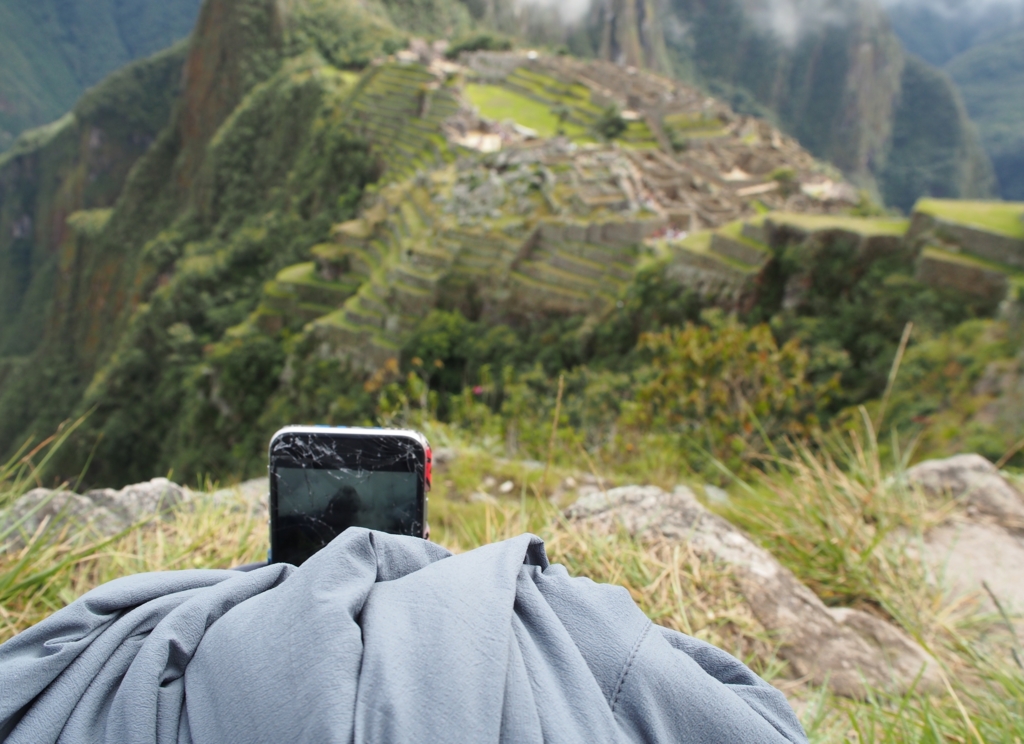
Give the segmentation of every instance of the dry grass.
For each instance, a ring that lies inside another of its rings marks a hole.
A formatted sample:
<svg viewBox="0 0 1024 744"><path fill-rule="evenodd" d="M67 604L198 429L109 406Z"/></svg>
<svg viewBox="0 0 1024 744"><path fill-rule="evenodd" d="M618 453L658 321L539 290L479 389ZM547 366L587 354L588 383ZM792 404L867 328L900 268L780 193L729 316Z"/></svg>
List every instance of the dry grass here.
<svg viewBox="0 0 1024 744"><path fill-rule="evenodd" d="M544 538L551 561L565 564L571 573L626 587L640 607L656 622L714 643L736 655L791 694L813 741L903 742L976 741L1024 742L1024 673L1006 652L1006 634L998 635L998 618L982 617L970 603L951 603L929 583L907 549L950 505L928 502L902 485L899 467L883 469L871 438L794 449L794 458L777 461L762 478L733 488L730 514L830 603L862 606L892 618L925 644L941 661L950 685L945 695L895 698L880 693L866 703L843 700L788 679L772 642L739 595L727 569L698 559L685 543L637 541L626 534L594 534L564 520L549 499L568 471L552 473L546 485L538 469L467 448L453 467L439 473L437 491L431 496L433 538L457 552L532 530ZM266 514L254 513L241 493L236 500L198 499L166 520L151 520L109 540L43 529L24 549L0 556L0 641L6 639L101 583L129 573L186 568L225 568L263 558L267 547ZM488 475L514 482L516 489L493 504L466 500ZM32 484L32 467L17 463L0 473L0 489L8 498Z"/></svg>
<svg viewBox="0 0 1024 744"><path fill-rule="evenodd" d="M266 516L253 513L241 495L236 503L215 504L208 500L198 500L166 520L153 520L136 526L113 538L98 539L83 530L73 534L68 526L58 533L44 525L22 550L0 555L0 643L97 586L124 575L144 572L199 568L225 568L265 559L267 548Z"/></svg>

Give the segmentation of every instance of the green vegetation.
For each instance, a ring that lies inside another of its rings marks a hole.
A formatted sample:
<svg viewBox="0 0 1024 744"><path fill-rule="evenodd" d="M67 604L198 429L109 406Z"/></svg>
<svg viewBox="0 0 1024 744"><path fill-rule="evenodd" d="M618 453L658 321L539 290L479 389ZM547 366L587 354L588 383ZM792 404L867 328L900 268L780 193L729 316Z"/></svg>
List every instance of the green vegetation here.
<svg viewBox="0 0 1024 744"><path fill-rule="evenodd" d="M767 218L778 224L790 225L808 231L831 230L845 230L865 237L878 236L891 236L902 237L907 231L910 222L903 219L881 218L863 218L845 217L841 215L818 215L772 212Z"/></svg>
<svg viewBox="0 0 1024 744"><path fill-rule="evenodd" d="M589 90L582 85L566 83L525 68L519 68L512 73L503 85L483 84L466 85L466 95L469 101L480 110L481 115L497 121L511 120L536 131L542 137L551 137L562 134L578 142L622 138L628 143L634 140L643 143L654 140L644 122L626 122L615 107L603 110L591 102Z"/></svg>
<svg viewBox="0 0 1024 744"><path fill-rule="evenodd" d="M76 0L72 2L42 0L38 2L5 2L0 5L0 152L10 148L21 131L58 119L71 109L82 94L109 74L134 60L154 54L186 36L191 30L199 11L200 0L170 0L158 3L136 0L113 2L109 0Z"/></svg>
<svg viewBox="0 0 1024 744"><path fill-rule="evenodd" d="M994 193L994 177L991 166L975 130L969 123L960 97L947 76L913 57L909 57L903 72L898 102L895 108L891 149L880 179L885 203L908 212L920 195L950 198L984 198Z"/></svg>
<svg viewBox="0 0 1024 744"><path fill-rule="evenodd" d="M510 38L500 35L489 33L478 33L462 39L458 39L446 50L446 56L450 59L457 59L461 53L479 51L510 51L514 45Z"/></svg>
<svg viewBox="0 0 1024 744"><path fill-rule="evenodd" d="M1014 385L1020 373L1019 340L1014 329L1005 323L973 320L939 336L927 337L909 348L893 390L886 421L901 431L908 440L917 439L917 451L923 456L955 451L978 452L994 461L1000 461L1024 436L1024 402ZM1020 463L1023 458L1015 457L1011 462Z"/></svg>
<svg viewBox="0 0 1024 744"><path fill-rule="evenodd" d="M178 95L186 47L182 43L147 60L136 62L115 73L86 93L72 110L58 122L26 133L12 150L0 155L0 226L0 351L0 357L32 354L44 336L49 305L54 299L56 276L62 258L66 265L73 257L60 252L64 218L83 209L100 210L114 205L132 168L166 124ZM70 228L89 232L96 217L108 213L97 211L91 219L71 220Z"/></svg>
<svg viewBox="0 0 1024 744"><path fill-rule="evenodd" d="M969 49L949 62L945 68L958 86L967 109L977 126L986 150L991 158L999 184L999 192L1004 199L1024 200L1024 106L1020 92L1024 87L1024 32L1018 29L1015 33L1005 34L996 39Z"/></svg>
<svg viewBox="0 0 1024 744"><path fill-rule="evenodd" d="M610 106L603 110L601 114L593 126L595 133L604 140L608 141L616 139L625 133L629 127L628 123L623 119L620 111L614 106Z"/></svg>
<svg viewBox="0 0 1024 744"><path fill-rule="evenodd" d="M168 276L159 287L153 285L119 338L106 340L105 364L89 393L79 371L86 360L77 360L63 388L67 396L85 396L82 406L97 409L83 431L82 453L69 446L63 453L72 461L86 454L98 435L111 444L96 451L108 462L94 471L99 479L111 482L121 479L116 470L138 480L161 455L184 446L205 464L185 470L213 472L230 452L257 448L234 441L246 434L229 421L252 420L275 385L285 355L280 343L269 338L250 342L227 333L254 309L265 281L303 257L308 247L326 240L331 225L352 216L356 201L379 171L373 156L345 123L344 102L352 90L346 79L314 57L303 57L285 66L275 77L253 89L210 144L206 189L198 210L162 222L167 226L142 248L142 277ZM25 375L5 385L4 404L19 411L7 421L3 436L11 438L20 427L54 426L68 400L44 393L45 377ZM133 213L123 202L91 245L95 256L115 260L140 239L122 244L119 234L144 235L153 210L167 209L167 202L158 198ZM215 425L208 434L222 443L210 450L190 432L209 426L219 406L230 408L228 429ZM63 349L50 346L35 363L59 368ZM149 168L160 168L162 154L157 147L133 175L137 180ZM213 391L202 360L206 357L224 377ZM186 405L179 392L186 387L206 390ZM136 436L131 430L157 422L153 438ZM223 345L203 349L223 338ZM28 408L17 401L37 401Z"/></svg>
<svg viewBox="0 0 1024 744"><path fill-rule="evenodd" d="M302 422L417 426L459 454L455 466L439 472L432 503L434 537L460 551L530 528L572 572L624 584L653 619L733 650L770 678L783 673L770 638L745 608L728 573L669 543L584 533L559 519L550 499L567 499L566 476L608 482L729 487L730 505L721 507L832 605L863 607L891 618L928 646L946 667L952 695L894 700L882 693L864 705L797 688L814 740L1009 740L1020 737L1024 688L1019 671L984 653L996 629L965 608L947 604L903 548L950 508L902 488L899 474L911 458L969 450L1019 467L1021 437L1019 303L994 320L998 299L934 288L919 278L907 223L862 202L870 218L770 213L710 231L642 243L648 211L619 220L603 192L627 156L613 148L579 148L591 161L516 164L451 148L440 128L458 109L458 78L435 77L417 64L366 63L405 46L409 33L461 35L464 50L502 43L471 36L469 17L483 18L480 5L424 0L383 0L367 12L344 0L302 0L279 26L261 1L239 0L232 23L196 39L188 87L179 92L184 45L128 68L89 92L69 116L23 137L0 167L0 451L11 459L0 471L0 509L34 484L118 485L172 472L178 481L233 480L264 473L266 440L279 425ZM0 640L103 581L132 571L242 563L266 549L261 518L239 503L200 500L194 507L102 542L82 531L40 532L23 550L0 556ZM885 162L877 130L849 138L840 121L853 30L836 27L786 50L750 30L725 0L672 2L696 20L688 53L703 79L774 96L780 119L838 162ZM919 65L909 64L883 186L897 202L917 193L966 193L985 180L947 80ZM653 146L648 125L594 104L587 88L521 66L500 85L468 83L465 94L484 116L583 142L612 138L628 148ZM921 212L1023 238L1019 205L923 200ZM683 115L664 122L677 148L724 131L722 119ZM513 497L494 506L469 500L487 476L514 481ZM91 414L40 446L35 442L68 416ZM795 170L779 169L772 177L795 190ZM893 378L893 361L909 328L909 345ZM886 434L878 444L863 412ZM945 114L917 105L936 98ZM584 186L557 181L571 170Z"/></svg>
<svg viewBox="0 0 1024 744"><path fill-rule="evenodd" d="M973 122L977 126L986 150L992 161L999 184L999 194L1006 200L1024 200L1024 104L1019 93L1024 83L1024 19L1020 7L1010 2L981 5L960 1L933 7L928 4L901 4L888 9L894 29L908 50L946 71L956 84Z"/></svg>
<svg viewBox="0 0 1024 744"><path fill-rule="evenodd" d="M393 26L411 33L438 38L456 38L468 33L471 27L471 15L466 3L461 0L378 0L385 8L387 18ZM365 8L365 5L355 5L346 0L346 5Z"/></svg>
<svg viewBox="0 0 1024 744"><path fill-rule="evenodd" d="M574 195L546 185L551 174L527 167L486 216L462 228L447 206L456 184L473 192L492 176L456 159L439 128L457 109L456 80L437 79L417 64L382 64L358 74L349 68L394 40L397 32L383 14L362 16L347 36L330 30L353 12L349 6L313 2L298 7L285 35L283 61L251 23L238 43L240 89L219 95L217 115L194 139L179 139L182 126L200 115L184 107L203 94L187 90L177 117L135 167L116 206L76 214L59 258L81 284L55 304L43 345L28 359L13 355L3 361L0 444L7 452L33 433L52 429L70 412L96 412L49 466L51 477L72 474L95 448L90 478L108 485L143 479L158 471L238 477L260 470L265 440L276 426L295 421L374 422L395 414L396 401L431 408L442 422L479 421L504 441L543 444L543 422L522 420L508 428L506 404L543 412L553 379L562 373L597 406L578 409L592 439L641 446L640 391L687 357L671 357L668 339L656 350L644 340L676 332L705 354L725 353L707 335L714 328L744 349L743 333L755 333L757 354L735 364L758 380L790 380L783 401L751 404L751 419L733 406L700 442L686 436L693 421L657 435L682 455L683 467L716 478L712 457L744 472L765 453L759 430L806 433L881 395L902 329L912 320L924 339L991 312L990 303L927 287L916 279L912 254L898 249L878 259L862 251L861 239L897 237L906 229L902 220L773 216L812 235L770 248L750 238L740 222L654 249L656 255L636 264L637 245L610 248L569 221L563 227L578 237L540 242L524 260L515 258L530 230L523 214L566 217ZM615 124L623 144L642 147L647 127L595 106L587 89L521 66L501 86L468 84L467 95L491 119L512 118L551 137L561 128L581 140L602 119ZM695 271L724 271L741 292L752 291L734 321L700 313L712 300L684 290L671 276L681 265ZM515 261L509 282L533 314L487 315L492 288L479 277ZM703 374L695 360L673 396ZM598 214L594 230L624 230ZM331 355L350 347L361 351L342 364ZM635 467L657 472L665 463L637 459ZM541 311L537 297L555 298L559 308ZM477 386L492 391L484 401L466 394ZM402 388L411 374L421 380L416 392ZM445 279L456 254L464 265Z"/></svg>
<svg viewBox="0 0 1024 744"><path fill-rule="evenodd" d="M932 216L944 221L978 228L982 230L1024 240L1024 202L1000 202L992 201L986 202L953 200L921 199L915 207L915 211Z"/></svg>
<svg viewBox="0 0 1024 744"><path fill-rule="evenodd" d="M922 249L921 256L927 256L940 257L945 261L949 261L967 266L975 267L1003 273L1009 273L1018 274L1020 273L1012 267L992 261L987 260L970 254L954 252L940 249L933 247L927 247Z"/></svg>

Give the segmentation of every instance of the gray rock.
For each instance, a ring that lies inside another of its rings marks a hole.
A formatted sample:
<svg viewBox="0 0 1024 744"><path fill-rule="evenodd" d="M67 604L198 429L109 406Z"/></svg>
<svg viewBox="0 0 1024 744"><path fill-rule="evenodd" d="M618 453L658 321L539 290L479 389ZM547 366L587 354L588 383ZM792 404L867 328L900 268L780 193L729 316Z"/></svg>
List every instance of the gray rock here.
<svg viewBox="0 0 1024 744"><path fill-rule="evenodd" d="M269 513L269 477L264 477L245 481L237 485L221 489L208 495L214 505L221 506L230 506L233 511L248 510L253 514Z"/></svg>
<svg viewBox="0 0 1024 744"><path fill-rule="evenodd" d="M100 507L106 508L118 515L125 524L129 525L160 513L167 514L187 499L185 489L165 478L156 478L148 482L127 486L121 490L103 489L89 491L83 496Z"/></svg>
<svg viewBox="0 0 1024 744"><path fill-rule="evenodd" d="M670 494L656 487L629 486L604 492L590 492L565 512L569 518L601 530L616 531L620 525L635 536L687 541L697 553L730 567L746 600L759 622L781 640L780 653L797 677L804 677L816 684L827 684L836 694L862 699L871 687L882 687L903 694L921 673L917 688L930 691L941 689L941 679L932 658L904 632L885 621L867 613L850 609L830 609L776 559L723 519L705 509L688 488L680 487Z"/></svg>
<svg viewBox="0 0 1024 744"><path fill-rule="evenodd" d="M434 465L439 466L452 464L458 457L458 452L455 448L447 447L439 447L432 450L433 460Z"/></svg>
<svg viewBox="0 0 1024 744"><path fill-rule="evenodd" d="M1005 528L1019 534L1024 534L1024 497L1008 482L1001 476L995 466L983 457L976 454L965 454L946 459L923 462L909 469L906 474L909 483L920 488L928 495L953 497L966 503L970 512L994 518Z"/></svg>
<svg viewBox="0 0 1024 744"><path fill-rule="evenodd" d="M57 531L50 534L58 534L66 528L77 530L86 529L92 534L102 535L115 534L125 526L123 521L117 514L85 497L68 491L36 488L21 496L8 510L0 514L0 551L21 549L40 529Z"/></svg>
<svg viewBox="0 0 1024 744"><path fill-rule="evenodd" d="M1012 534L997 524L989 524L968 520L954 519L930 531L925 537L922 557L932 574L932 579L939 582L955 596L976 595L988 611L995 613L996 609L984 588L986 584L1007 611L1016 616L1018 632L1024 634L1024 537Z"/></svg>
<svg viewBox="0 0 1024 744"><path fill-rule="evenodd" d="M7 510L0 514L0 544L3 550L19 549L46 523L43 529L54 535L66 530L95 537L112 536L138 522L155 515L168 513L189 498L189 492L165 478L158 478L146 483L128 486L118 491L111 489L92 490L82 496L68 491L37 488L23 495Z"/></svg>

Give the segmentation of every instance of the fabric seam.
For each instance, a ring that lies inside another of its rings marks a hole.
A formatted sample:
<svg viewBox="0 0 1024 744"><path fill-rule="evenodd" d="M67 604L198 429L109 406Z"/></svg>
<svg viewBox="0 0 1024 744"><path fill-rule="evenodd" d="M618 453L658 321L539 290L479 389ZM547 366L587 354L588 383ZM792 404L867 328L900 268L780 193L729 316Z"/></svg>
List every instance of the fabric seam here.
<svg viewBox="0 0 1024 744"><path fill-rule="evenodd" d="M644 629L638 637L622 670L611 702L611 711L614 715L618 700L629 672L634 662L640 647L650 630L653 624L649 620Z"/></svg>

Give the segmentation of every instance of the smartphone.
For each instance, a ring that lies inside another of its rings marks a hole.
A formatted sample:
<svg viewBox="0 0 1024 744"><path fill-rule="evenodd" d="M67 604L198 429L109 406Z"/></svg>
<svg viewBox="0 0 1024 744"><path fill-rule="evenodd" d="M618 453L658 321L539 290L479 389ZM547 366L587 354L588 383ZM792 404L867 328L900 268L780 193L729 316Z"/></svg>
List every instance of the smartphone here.
<svg viewBox="0 0 1024 744"><path fill-rule="evenodd" d="M428 538L427 505L432 476L432 453L426 438L417 431L344 427L305 427L291 426L276 432L269 447L270 513L270 562L300 565L349 527L363 527L384 532Z"/></svg>

